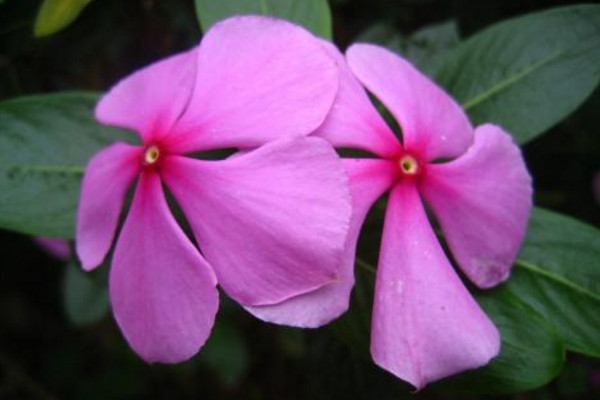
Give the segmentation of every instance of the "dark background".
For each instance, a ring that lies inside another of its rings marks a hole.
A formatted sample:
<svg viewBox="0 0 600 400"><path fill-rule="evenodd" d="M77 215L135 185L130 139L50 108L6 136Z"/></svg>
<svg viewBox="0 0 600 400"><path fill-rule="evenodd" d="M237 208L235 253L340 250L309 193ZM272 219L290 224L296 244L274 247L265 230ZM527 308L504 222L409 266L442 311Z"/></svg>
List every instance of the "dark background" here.
<svg viewBox="0 0 600 400"><path fill-rule="evenodd" d="M259 322L222 296L216 331L205 349L189 362L174 366L146 365L129 349L109 314L99 322L83 327L73 326L65 315L62 294L64 263L49 256L25 236L0 230L0 399L190 399L194 398L251 399L363 398L368 399L402 398L463 399L468 397L440 391L435 385L418 394L409 394L410 388L372 365L370 361L346 346L331 327L308 331L288 329ZM196 21L192 1L96 0L89 5L75 23L60 33L45 39L33 39L32 26L40 1L30 0L0 0L0 100L27 94L79 89L103 91L126 74L157 59L192 46L199 40L201 33ZM600 90L595 94L572 116L523 149L535 182L537 204L573 216L600 227L600 204L594 201L592 183L594 175L600 172ZM372 23L384 21L406 34L428 24L456 19L463 38L492 23L520 14L569 3L565 1L526 0L515 2L498 1L378 0L338 0L331 2L335 42L343 48ZM570 356L559 379L536 391L497 398L530 399L600 399L600 363L589 359ZM380 215L376 209L370 216L360 243L360 251L377 253Z"/></svg>

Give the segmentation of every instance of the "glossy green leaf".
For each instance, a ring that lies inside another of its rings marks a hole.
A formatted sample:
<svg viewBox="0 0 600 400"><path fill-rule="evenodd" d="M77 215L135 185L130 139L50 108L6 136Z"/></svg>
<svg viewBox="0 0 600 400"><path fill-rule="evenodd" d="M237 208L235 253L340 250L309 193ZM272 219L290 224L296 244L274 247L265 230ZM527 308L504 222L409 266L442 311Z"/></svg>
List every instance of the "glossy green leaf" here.
<svg viewBox="0 0 600 400"><path fill-rule="evenodd" d="M38 12L35 23L34 30L35 37L42 37L51 35L63 29L73 22L80 14L83 10L92 0L44 0Z"/></svg>
<svg viewBox="0 0 600 400"><path fill-rule="evenodd" d="M504 287L475 295L479 303L501 332L502 341L500 354L485 367L452 377L439 384L440 388L446 388L461 392L471 392L491 394L520 392L542 386L559 374L564 360L564 351L562 343L555 331L544 318Z"/></svg>
<svg viewBox="0 0 600 400"><path fill-rule="evenodd" d="M600 230L553 212L537 208L533 212L527 237L507 285L513 293L545 317L554 327L561 336L569 350L600 357L600 293Z"/></svg>
<svg viewBox="0 0 600 400"><path fill-rule="evenodd" d="M327 0L229 0L225 1L219 0L195 0L196 13L201 26L205 32L216 22L235 15L250 14L266 15L285 19L303 26L317 35L330 40L332 36L331 12Z"/></svg>
<svg viewBox="0 0 600 400"><path fill-rule="evenodd" d="M83 272L78 264L72 263L66 266L64 278L63 297L64 305L67 317L74 325L83 326L98 322L106 316L109 310L108 294L106 284L91 273Z"/></svg>
<svg viewBox="0 0 600 400"><path fill-rule="evenodd" d="M520 17L499 23L473 36L449 54L436 75L437 80L462 103L474 123L495 122L511 132L520 143L526 143L547 130L570 114L592 93L600 78L600 5L582 5L558 8Z"/></svg>
<svg viewBox="0 0 600 400"><path fill-rule="evenodd" d="M63 93L57 94L25 97L0 102L0 227L34 235L69 238L73 238L75 217L81 181L85 165L94 153L116 140L135 140L135 135L98 124L94 119L92 111L98 96L88 93Z"/></svg>

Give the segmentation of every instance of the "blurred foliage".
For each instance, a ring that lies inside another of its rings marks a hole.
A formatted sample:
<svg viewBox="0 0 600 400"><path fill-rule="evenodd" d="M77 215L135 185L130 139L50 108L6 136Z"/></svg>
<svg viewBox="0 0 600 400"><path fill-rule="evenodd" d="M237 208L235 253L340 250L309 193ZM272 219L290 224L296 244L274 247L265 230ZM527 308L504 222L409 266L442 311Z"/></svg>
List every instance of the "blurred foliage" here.
<svg viewBox="0 0 600 400"><path fill-rule="evenodd" d="M38 12L35 23L34 30L35 37L41 37L53 34L63 29L75 20L91 0L44 0Z"/></svg>
<svg viewBox="0 0 600 400"><path fill-rule="evenodd" d="M412 395L409 387L373 365L364 349L369 320L356 311L345 316L329 328L317 330L294 330L261 323L222 296L223 304L212 336L203 351L189 362L176 366L146 365L129 349L110 316L85 319L85 324L75 325L61 295L67 266L45 254L25 236L0 230L0 382L0 399L214 399L334 399L484 399L491 397L453 393L439 384ZM32 34L41 0L5 0L0 2L0 100L26 95L68 90L104 91L124 75L156 59L192 46L201 38L192 0L111 0L93 1L68 27L49 37L37 39ZM462 38L497 21L569 2L552 0L466 2L462 0L330 0L334 39L342 48L361 37L390 37L399 48L425 58L432 54L427 33L432 25L457 31ZM600 137L596 132L600 121L600 90L596 90L578 111L523 148L535 182L537 204L600 226L600 205L594 202L591 185L594 174L600 170ZM559 377L538 390L493 398L544 400L600 399L600 363L588 357L570 354ZM369 264L376 264L385 198L372 209L360 239L358 252ZM373 289L368 277L354 292L352 310L371 310L363 298ZM356 335L344 336L350 345L339 340L336 331L351 327ZM452 31L444 30L448 48L455 46ZM535 320L522 322L534 329L546 329ZM510 305L522 301L512 298Z"/></svg>
<svg viewBox="0 0 600 400"><path fill-rule="evenodd" d="M203 31L205 32L215 23L234 15L243 14L247 14L262 15L283 18L303 26L317 35L330 40L332 35L331 26L331 14L330 9L326 0L231 0L225 1L203 0L195 0L197 16Z"/></svg>

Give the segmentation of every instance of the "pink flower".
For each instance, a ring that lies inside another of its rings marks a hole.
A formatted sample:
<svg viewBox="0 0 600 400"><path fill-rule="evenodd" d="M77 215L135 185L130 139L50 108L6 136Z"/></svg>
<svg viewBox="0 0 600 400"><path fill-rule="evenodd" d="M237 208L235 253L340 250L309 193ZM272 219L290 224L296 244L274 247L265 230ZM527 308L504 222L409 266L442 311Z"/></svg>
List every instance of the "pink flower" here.
<svg viewBox="0 0 600 400"><path fill-rule="evenodd" d="M347 175L332 146L323 139L304 137L322 123L334 99L338 81L336 64L308 32L287 22L259 17L240 17L221 22L208 32L198 47L146 67L121 81L97 104L96 117L103 123L137 130L144 145L114 144L98 153L89 163L84 177L77 227L77 252L86 271L100 265L111 246L128 189L137 178L134 196L114 250L109 285L111 304L117 322L130 346L148 362L180 362L194 355L209 336L218 306L217 282L229 296L245 306L270 305L316 289L338 278L351 211ZM218 161L201 160L183 156L191 152L236 147L258 147L238 156ZM164 196L164 184L186 217L202 254L179 226Z"/></svg>
<svg viewBox="0 0 600 400"><path fill-rule="evenodd" d="M356 44L348 50L346 58L330 47L341 68L340 87L331 113L315 134L328 139L337 147L360 149L374 154L378 158L344 159L350 177L354 211L346 247L345 263L340 281L274 306L252 307L248 309L262 319L279 323L309 326L333 319L345 311L353 284L354 253L360 229L369 209L385 192L390 191L378 264L371 332L371 354L378 365L419 388L432 381L485 364L499 352L500 340L498 331L471 296L452 267L430 223L423 202L427 204L435 216L454 259L468 278L480 288L489 288L507 279L525 233L531 207L531 180L518 147L500 127L488 124L473 129L466 115L457 103L409 63L385 49L373 45ZM385 105L402 129L401 143L372 105L361 83ZM321 304L330 305L323 310Z"/></svg>

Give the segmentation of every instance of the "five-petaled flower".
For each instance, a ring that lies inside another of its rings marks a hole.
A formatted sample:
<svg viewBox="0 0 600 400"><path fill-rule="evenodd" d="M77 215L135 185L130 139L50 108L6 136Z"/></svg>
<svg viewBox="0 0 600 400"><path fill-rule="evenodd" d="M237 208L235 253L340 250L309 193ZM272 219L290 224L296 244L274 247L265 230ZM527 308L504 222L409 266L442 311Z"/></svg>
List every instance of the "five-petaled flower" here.
<svg viewBox="0 0 600 400"><path fill-rule="evenodd" d="M101 122L137 131L144 145L114 144L95 155L86 169L78 215L77 252L86 271L98 267L110 249L129 186L137 179L133 200L115 246L109 281L110 298L115 318L132 348L148 362L179 362L195 354L209 336L218 306L217 282L230 297L247 307L273 304L316 289L337 279L351 215L351 204L348 179L341 161L327 140L305 136L319 126L333 103L338 83L338 72L335 64L312 35L301 28L283 21L259 17L236 17L212 27L198 47L146 67L119 82L98 104L95 115ZM256 149L221 161L200 160L183 155L205 150L248 147ZM186 235L173 216L162 186L166 186L188 221L200 251Z"/></svg>
<svg viewBox="0 0 600 400"><path fill-rule="evenodd" d="M482 366L498 353L500 344L499 332L471 296L452 267L429 221L423 199L435 215L454 259L468 278L480 288L488 288L498 284L507 278L525 233L531 206L531 180L518 147L500 127L488 124L473 129L465 113L455 101L406 61L383 48L371 45L358 44L350 47L345 58L329 45L330 51L340 66L340 87L331 113L315 134L331 141L336 147L361 149L374 154L379 158L344 159L349 174L354 207L341 281L275 305L248 308L263 320L299 326L313 326L331 320L346 310L353 281L354 254L360 229L369 209L385 192L390 191L378 264L371 330L371 353L377 364L420 389L429 382L464 370ZM370 101L362 85L384 104L403 130L401 143Z"/></svg>

